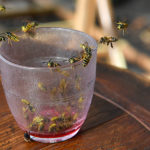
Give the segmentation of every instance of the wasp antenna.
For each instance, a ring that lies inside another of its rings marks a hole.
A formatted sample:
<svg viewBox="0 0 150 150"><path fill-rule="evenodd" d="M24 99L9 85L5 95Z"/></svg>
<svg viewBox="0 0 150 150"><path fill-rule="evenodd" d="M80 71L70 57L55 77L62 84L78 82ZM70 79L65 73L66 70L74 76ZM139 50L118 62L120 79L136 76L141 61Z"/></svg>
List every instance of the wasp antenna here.
<svg viewBox="0 0 150 150"><path fill-rule="evenodd" d="M8 37L8 45L9 43L12 48L12 43L10 39Z"/></svg>

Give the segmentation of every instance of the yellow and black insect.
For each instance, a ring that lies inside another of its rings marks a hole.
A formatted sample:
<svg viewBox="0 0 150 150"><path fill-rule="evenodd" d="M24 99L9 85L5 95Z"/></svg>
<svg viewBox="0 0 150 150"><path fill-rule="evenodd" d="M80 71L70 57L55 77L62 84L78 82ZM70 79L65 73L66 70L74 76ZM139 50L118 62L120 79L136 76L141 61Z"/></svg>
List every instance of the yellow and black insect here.
<svg viewBox="0 0 150 150"><path fill-rule="evenodd" d="M59 117L57 116L55 116L51 118L51 121L55 121L58 120Z"/></svg>
<svg viewBox="0 0 150 150"><path fill-rule="evenodd" d="M8 39L8 43L10 43L12 45L11 41L18 42L19 41L19 37L13 33L9 32L4 32L6 33L0 33L0 41L6 41L6 39Z"/></svg>
<svg viewBox="0 0 150 150"><path fill-rule="evenodd" d="M34 117L32 123L30 124L30 128L33 128L35 127L39 130L37 131L42 131L43 130L45 121L43 117L39 116L35 116L37 117Z"/></svg>
<svg viewBox="0 0 150 150"><path fill-rule="evenodd" d="M84 49L84 50L89 47L88 42L84 42L86 43L80 44L80 47Z"/></svg>
<svg viewBox="0 0 150 150"><path fill-rule="evenodd" d="M32 140L31 141L30 136L28 132L25 132L24 135L24 140L27 142L31 142Z"/></svg>
<svg viewBox="0 0 150 150"><path fill-rule="evenodd" d="M30 102L28 100L24 99L21 100L21 101L23 104L30 105Z"/></svg>
<svg viewBox="0 0 150 150"><path fill-rule="evenodd" d="M52 62L54 61L49 60L47 64L47 66L51 68L52 67L56 67L61 65L57 63Z"/></svg>
<svg viewBox="0 0 150 150"><path fill-rule="evenodd" d="M123 36L128 27L128 24L125 22L119 22L121 21L117 22L117 28L118 30L122 30L123 32Z"/></svg>
<svg viewBox="0 0 150 150"><path fill-rule="evenodd" d="M18 42L19 41L19 37L13 33L9 32L6 32L5 34L8 39L9 40L13 40L11 41Z"/></svg>
<svg viewBox="0 0 150 150"><path fill-rule="evenodd" d="M75 113L73 116L73 120L77 120L78 116L78 113Z"/></svg>
<svg viewBox="0 0 150 150"><path fill-rule="evenodd" d="M69 128L73 125L73 121L74 122L77 120L78 116L78 115L76 112L73 116L71 115L66 115L65 111L64 113L63 113L59 116L55 116L51 118L52 125L51 123L48 129L49 132L55 133L65 129Z"/></svg>
<svg viewBox="0 0 150 150"><path fill-rule="evenodd" d="M71 64L76 62L82 59L79 57L72 57L68 59L70 60L69 61Z"/></svg>
<svg viewBox="0 0 150 150"><path fill-rule="evenodd" d="M113 44L111 43L118 41L118 39L114 37L105 36L100 38L99 43L104 44L105 44L109 45L110 43L111 48L113 48Z"/></svg>
<svg viewBox="0 0 150 150"><path fill-rule="evenodd" d="M87 51L89 52L85 51L82 56L82 64L85 68L87 66L90 61L90 60L92 56L92 55L91 51Z"/></svg>
<svg viewBox="0 0 150 150"><path fill-rule="evenodd" d="M34 113L35 112L35 108L31 105L29 101L25 99L23 99L20 101L28 107L25 109L29 109L30 112ZM24 110L23 109L23 111L24 111Z"/></svg>
<svg viewBox="0 0 150 150"><path fill-rule="evenodd" d="M92 51L91 46L90 48L87 42L85 42L85 43L80 45L80 47L82 47L84 51L82 55L82 64L85 68L87 66L90 61L90 60L92 56Z"/></svg>
<svg viewBox="0 0 150 150"><path fill-rule="evenodd" d="M36 36L35 35L35 30L38 25L38 23L33 21L34 22L28 22L25 26L24 24L21 28L22 32L26 33L27 34L32 37Z"/></svg>
<svg viewBox="0 0 150 150"><path fill-rule="evenodd" d="M22 31L26 33L33 32L34 32L36 26L38 26L38 23L36 22L28 22L27 24L21 27Z"/></svg>
<svg viewBox="0 0 150 150"><path fill-rule="evenodd" d="M83 48L84 52L85 53L89 55L91 55L92 48L91 50L91 48L88 44L88 42L84 42L86 43L80 45L81 48Z"/></svg>
<svg viewBox="0 0 150 150"><path fill-rule="evenodd" d="M85 68L87 66L90 61L91 57L92 56L87 54L85 55L84 56L82 62L82 64Z"/></svg>
<svg viewBox="0 0 150 150"><path fill-rule="evenodd" d="M49 126L48 131L53 133L58 131L60 129L58 129L56 124L54 123L53 123Z"/></svg>
<svg viewBox="0 0 150 150"><path fill-rule="evenodd" d="M65 117L67 117L65 112L63 113L59 116L55 116L51 118L51 121L57 123L64 123L62 122L66 121L67 118Z"/></svg>
<svg viewBox="0 0 150 150"><path fill-rule="evenodd" d="M6 11L6 7L4 5L0 5L0 12L5 12Z"/></svg>
<svg viewBox="0 0 150 150"><path fill-rule="evenodd" d="M42 82L38 82L38 88L42 91L46 91L47 89Z"/></svg>
<svg viewBox="0 0 150 150"><path fill-rule="evenodd" d="M38 125L38 131L42 131L44 127L44 122L40 122Z"/></svg>
<svg viewBox="0 0 150 150"><path fill-rule="evenodd" d="M80 98L79 96L78 102L79 104L83 103L84 100L82 96Z"/></svg>

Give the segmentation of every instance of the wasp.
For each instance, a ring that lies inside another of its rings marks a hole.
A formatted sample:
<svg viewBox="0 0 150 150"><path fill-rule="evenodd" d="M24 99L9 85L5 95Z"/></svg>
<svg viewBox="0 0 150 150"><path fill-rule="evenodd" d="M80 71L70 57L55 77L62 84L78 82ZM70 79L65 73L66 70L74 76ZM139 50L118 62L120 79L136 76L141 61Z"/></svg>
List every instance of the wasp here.
<svg viewBox="0 0 150 150"><path fill-rule="evenodd" d="M38 123L45 121L44 120L44 118L40 116L36 116L38 117L34 117L33 122Z"/></svg>
<svg viewBox="0 0 150 150"><path fill-rule="evenodd" d="M80 47L84 49L84 50L89 47L88 44L88 42L84 42L86 43L80 44Z"/></svg>
<svg viewBox="0 0 150 150"><path fill-rule="evenodd" d="M76 62L80 60L82 58L76 57L73 57L69 58L69 61L71 64Z"/></svg>
<svg viewBox="0 0 150 150"><path fill-rule="evenodd" d="M51 118L51 121L56 121L58 118L58 116L55 116Z"/></svg>
<svg viewBox="0 0 150 150"><path fill-rule="evenodd" d="M18 42L19 41L19 37L13 33L9 32L4 32L6 33L1 33L0 36L0 41L6 41L7 38L8 40L8 41L11 45L11 41Z"/></svg>
<svg viewBox="0 0 150 150"><path fill-rule="evenodd" d="M85 42L85 43L80 45L80 47L82 47L84 51L82 55L82 64L85 68L87 66L90 61L90 60L92 56L92 51L91 46L90 48L87 42Z"/></svg>
<svg viewBox="0 0 150 150"><path fill-rule="evenodd" d="M78 113L76 113L73 115L73 119L74 121L77 120L78 116Z"/></svg>
<svg viewBox="0 0 150 150"><path fill-rule="evenodd" d="M54 61L49 60L47 64L48 67L56 67L61 65L57 63L52 62Z"/></svg>
<svg viewBox="0 0 150 150"><path fill-rule="evenodd" d="M60 124L61 128L61 129L65 129L70 128L73 124L73 120L74 122L73 117L69 116L67 117L66 117L63 123L62 125L62 123ZM78 119L76 117L78 116L76 115L75 114L74 119Z"/></svg>
<svg viewBox="0 0 150 150"><path fill-rule="evenodd" d="M6 11L6 7L2 5L0 5L0 12L5 12Z"/></svg>
<svg viewBox="0 0 150 150"><path fill-rule="evenodd" d="M30 102L27 100L26 99L22 99L21 102L27 105L30 105Z"/></svg>
<svg viewBox="0 0 150 150"><path fill-rule="evenodd" d="M37 25L38 27L38 23L36 22L28 22L27 24L21 27L21 28L24 33L28 33L29 35L34 36L35 33L34 32Z"/></svg>
<svg viewBox="0 0 150 150"><path fill-rule="evenodd" d="M19 41L19 37L13 33L9 32L6 32L5 34L7 38L15 42L18 42Z"/></svg>
<svg viewBox="0 0 150 150"><path fill-rule="evenodd" d="M38 117L34 117L32 123L30 124L30 128L35 127L33 126L37 127L38 131L39 131L43 130L44 126L44 122L45 122L44 118L40 116L36 116Z"/></svg>
<svg viewBox="0 0 150 150"><path fill-rule="evenodd" d="M31 105L29 101L25 99L22 99L21 102L25 104L26 106L27 104L26 112L28 108L30 111L30 112L34 113L32 112L35 112L35 108ZM25 110L23 107L23 112Z"/></svg>
<svg viewBox="0 0 150 150"><path fill-rule="evenodd" d="M84 100L82 96L78 99L78 103L80 103L81 104Z"/></svg>
<svg viewBox="0 0 150 150"><path fill-rule="evenodd" d="M30 136L28 132L25 132L24 135L24 140L27 142L31 142Z"/></svg>
<svg viewBox="0 0 150 150"><path fill-rule="evenodd" d="M52 117L51 120L51 121L55 123L52 123L49 127L48 131L51 132L60 132L58 131L63 130L72 126L73 124L73 119L75 119L76 120L78 116L78 114L76 114L72 117L70 116L66 116L65 113L62 113L61 116ZM56 124L57 122L57 126Z"/></svg>
<svg viewBox="0 0 150 150"><path fill-rule="evenodd" d="M50 132L54 132L58 131L57 125L54 123L53 123L49 126L48 131Z"/></svg>
<svg viewBox="0 0 150 150"><path fill-rule="evenodd" d="M56 123L61 123L65 121L66 119L66 113L65 112L63 113L59 116L55 116L51 118L51 121L56 122L54 123L58 122Z"/></svg>
<svg viewBox="0 0 150 150"><path fill-rule="evenodd" d="M82 59L82 63L83 67L86 67L90 61L91 57L91 55L87 54L85 54Z"/></svg>
<svg viewBox="0 0 150 150"><path fill-rule="evenodd" d="M117 28L118 30L122 30L123 32L123 36L125 32L126 29L127 31L128 25L126 22L120 22L120 20L117 24Z"/></svg>
<svg viewBox="0 0 150 150"><path fill-rule="evenodd" d="M81 49L82 47L84 51L86 54L92 55L91 54L92 49L91 48L88 44L88 42L84 42L86 43L80 45Z"/></svg>
<svg viewBox="0 0 150 150"><path fill-rule="evenodd" d="M44 127L44 122L40 122L39 124L38 122L38 131L42 131Z"/></svg>
<svg viewBox="0 0 150 150"><path fill-rule="evenodd" d="M105 37L101 37L99 43L104 44L105 44L109 45L110 43L111 48L113 48L113 44L111 43L118 41L118 39L114 37L104 36Z"/></svg>
<svg viewBox="0 0 150 150"><path fill-rule="evenodd" d="M46 91L48 89L42 84L44 83L38 82L38 88L43 91Z"/></svg>

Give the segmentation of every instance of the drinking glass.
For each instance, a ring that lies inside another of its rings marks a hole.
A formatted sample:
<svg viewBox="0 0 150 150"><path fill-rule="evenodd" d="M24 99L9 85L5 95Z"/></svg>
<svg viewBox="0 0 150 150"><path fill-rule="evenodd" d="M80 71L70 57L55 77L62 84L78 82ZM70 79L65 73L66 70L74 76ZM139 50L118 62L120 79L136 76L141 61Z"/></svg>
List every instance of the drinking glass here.
<svg viewBox="0 0 150 150"><path fill-rule="evenodd" d="M90 106L93 94L96 72L97 43L94 39L85 33L74 30L62 28L37 28L34 37L21 33L19 42L9 42L7 41L3 42L0 48L0 68L2 83L9 108L20 128L29 134L31 139L37 141L45 143L53 143L66 140L77 134L85 120ZM74 63L69 63L69 58L79 56L83 53L83 49L79 45L86 42L88 43L92 50L92 56L89 63L84 67L82 59ZM57 66L53 67L48 67L48 62L53 62Z"/></svg>

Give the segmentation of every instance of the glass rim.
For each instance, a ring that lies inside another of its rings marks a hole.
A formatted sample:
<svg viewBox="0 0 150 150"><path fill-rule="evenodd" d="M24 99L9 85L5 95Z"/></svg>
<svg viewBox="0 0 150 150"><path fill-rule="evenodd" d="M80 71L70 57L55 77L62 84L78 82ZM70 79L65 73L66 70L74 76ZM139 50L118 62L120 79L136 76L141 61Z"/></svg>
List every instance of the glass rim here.
<svg viewBox="0 0 150 150"><path fill-rule="evenodd" d="M80 65L82 63L82 59L74 63L71 63L69 64L56 67L45 67L47 66L41 67L35 67L27 66L15 63L14 63L11 61L10 61L4 57L0 54L0 62L2 59L2 61L11 66L22 69L29 70L42 70L40 69L45 70L49 69L52 70L58 70L56 69L61 68L66 69L71 68L75 66ZM68 28L54 27L38 27L37 30L40 29L48 29L57 30L70 31L74 32L78 33L77 32L90 38L94 41L96 46L94 47L96 48L92 49L92 53L97 52L97 48L98 46L95 39L91 36L86 33L81 31ZM8 41L7 44L9 44Z"/></svg>

